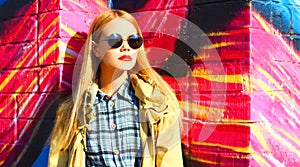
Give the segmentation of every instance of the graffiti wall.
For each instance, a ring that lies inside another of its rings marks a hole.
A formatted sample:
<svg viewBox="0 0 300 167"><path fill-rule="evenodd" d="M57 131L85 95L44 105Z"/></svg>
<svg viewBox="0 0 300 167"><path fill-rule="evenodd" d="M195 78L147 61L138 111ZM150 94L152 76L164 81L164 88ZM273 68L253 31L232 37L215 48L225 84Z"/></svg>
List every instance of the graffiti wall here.
<svg viewBox="0 0 300 167"><path fill-rule="evenodd" d="M70 1L49 1L27 0L23 1L11 0L7 1L1 1L0 10L0 50L1 60L0 66L1 70L0 79L0 121L0 166L31 166L34 164L37 166L46 166L47 162L47 141L51 133L57 106L59 104L61 97L70 92L71 86L72 74L77 55L84 41L88 27L96 15L103 10L107 8L107 2L103 1Z"/></svg>
<svg viewBox="0 0 300 167"><path fill-rule="evenodd" d="M299 84L297 81L299 77L298 73L299 71L299 34L300 2L289 0L287 1L277 1L271 2L257 1L252 3L253 8L251 18L251 25L250 33L252 38L250 48L251 52L251 68L250 72L251 80L250 84L251 104L251 121L256 122L251 126L251 151L253 151L251 164L267 166L299 166L300 162L299 153L299 142L300 136L297 132L299 128Z"/></svg>
<svg viewBox="0 0 300 167"><path fill-rule="evenodd" d="M300 142L299 127L300 89L298 72L300 68L300 2L296 0L255 0L251 1L219 0L173 0L165 1L143 0L139 1L131 0L122 1L108 0L93 1L89 0L58 1L34 0L0 0L0 144L0 166L47 166L48 142L53 127L57 106L65 96L71 93L73 72L80 49L84 43L89 26L97 14L110 8L127 10L136 17L142 29L148 58L152 65L174 89L184 114L183 122L182 143L185 166L300 166Z"/></svg>

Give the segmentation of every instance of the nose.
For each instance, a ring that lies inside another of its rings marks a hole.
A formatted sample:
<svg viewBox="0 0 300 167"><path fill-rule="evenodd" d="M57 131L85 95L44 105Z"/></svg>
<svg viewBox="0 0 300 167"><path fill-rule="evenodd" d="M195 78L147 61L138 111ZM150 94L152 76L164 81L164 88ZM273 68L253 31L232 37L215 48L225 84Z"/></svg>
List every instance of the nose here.
<svg viewBox="0 0 300 167"><path fill-rule="evenodd" d="M122 46L121 46L120 50L121 52L130 51L130 47L127 41L128 40L123 40Z"/></svg>

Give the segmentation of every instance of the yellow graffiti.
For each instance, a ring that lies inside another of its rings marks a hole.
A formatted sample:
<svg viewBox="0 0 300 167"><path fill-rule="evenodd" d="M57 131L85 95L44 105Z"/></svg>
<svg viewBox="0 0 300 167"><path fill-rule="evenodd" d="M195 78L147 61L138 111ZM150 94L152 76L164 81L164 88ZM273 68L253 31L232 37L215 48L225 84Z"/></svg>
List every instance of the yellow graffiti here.
<svg viewBox="0 0 300 167"><path fill-rule="evenodd" d="M53 29L55 32L56 30L57 29L52 27L59 23L59 18L61 17L58 16L52 20L50 24L48 24L48 26L44 28L42 32L39 32L39 37L38 35L39 40L50 28L54 28ZM40 19L43 20L46 15L45 15ZM52 35L51 33L50 35Z"/></svg>
<svg viewBox="0 0 300 167"><path fill-rule="evenodd" d="M299 146L300 146L300 140L299 139L292 136L292 135L281 128L277 127L274 128L276 129L282 133L283 133L283 135L291 140Z"/></svg>
<svg viewBox="0 0 300 167"><path fill-rule="evenodd" d="M196 112L198 111L199 113L199 109L203 109L203 110L207 109L211 109L215 111L222 112L224 112L224 109L222 108L216 108L209 106L205 106L194 103L192 103L185 101L181 101L179 102L182 107L186 109L189 109L189 111Z"/></svg>
<svg viewBox="0 0 300 167"><path fill-rule="evenodd" d="M196 116L197 119L208 119L209 117L209 121L214 121L219 119L223 116L223 112L226 110L222 108L218 108L209 106L205 106L193 103L192 103L185 101L179 101L180 106L185 112L190 113L195 116Z"/></svg>
<svg viewBox="0 0 300 167"><path fill-rule="evenodd" d="M189 158L189 159L200 162L200 163L211 164L217 165L219 163L216 161L214 161L201 158L196 157L191 154L187 154Z"/></svg>
<svg viewBox="0 0 300 167"><path fill-rule="evenodd" d="M271 66L272 74L268 73L266 70L261 67L254 67L259 73L260 78L264 76L267 80L267 82L257 78L251 78L251 85L256 88L260 88L267 94L272 98L274 97L280 101L283 105L283 110L292 118L297 118L296 112L300 113L299 112L299 105L297 102L290 100L291 98L290 94L284 88L281 84L282 81L275 80L275 77L281 78L280 73L284 76L289 76L287 69L284 69L285 66L281 66L280 64L276 66ZM263 133L259 127L251 127L252 134L256 137L262 148L261 149L273 151L273 147L271 143L267 143L266 139L272 139L276 142L283 147L287 148L291 154L296 154L299 158L300 152L298 149L300 145L300 140L292 134L281 127L277 127L269 125L269 127L264 125L265 129ZM279 39L281 43L288 52L299 62L300 62L299 54L295 53L298 52L286 42L282 35L278 34L280 33L271 27L258 13L253 12L253 17L257 20L267 33L274 35ZM270 158L267 156L253 154L252 156L256 162L263 166L272 166L267 160L277 159L273 155ZM293 88L293 93L298 94L300 93L299 89L291 83L287 82L286 85L289 88ZM284 92L277 91L273 89L284 90ZM268 120L263 120L269 124L272 124L272 122L267 122ZM273 84L273 87L269 86Z"/></svg>
<svg viewBox="0 0 300 167"><path fill-rule="evenodd" d="M10 73L9 74L5 79L5 80L1 82L0 86L0 90L2 93L2 89L3 90L5 86L7 86L10 81L15 75L17 72L17 70L15 70Z"/></svg>
<svg viewBox="0 0 300 167"><path fill-rule="evenodd" d="M249 29L239 29L237 30L229 30L225 32L226 31L220 32L222 31L218 32L212 32L205 34L210 37L223 36L228 36L235 35L244 34L249 36Z"/></svg>
<svg viewBox="0 0 300 167"><path fill-rule="evenodd" d="M103 8L107 8L107 6L104 2L103 4L103 1L92 1L95 2L97 5L98 3L98 6ZM80 2L79 0L79 2L73 1L71 2L74 4L75 4L79 7L84 10L86 10L86 6L82 5ZM66 10L70 10L70 7L66 7L65 5L62 5L62 9Z"/></svg>
<svg viewBox="0 0 300 167"><path fill-rule="evenodd" d="M252 16L253 14L254 17L260 24L264 29L266 32L271 33L272 33L272 31L270 27L271 27L271 26L267 24L267 23L261 15L254 12L253 12Z"/></svg>
<svg viewBox="0 0 300 167"><path fill-rule="evenodd" d="M283 96L279 93L275 91L268 85L266 83L259 79L253 78L251 78L251 83L257 85L255 86L259 86L265 93L267 93L271 98L272 96L273 95L279 99L279 100L283 102L285 101L284 97L281 97Z"/></svg>
<svg viewBox="0 0 300 167"><path fill-rule="evenodd" d="M289 100L290 98L289 94L281 93L278 91L274 91L274 89L272 88L267 84L259 79L253 78L252 79L252 85L254 85L258 86L271 97L274 95L277 98L283 103L286 104L288 98ZM274 85L278 90L283 90L282 86L266 71L260 67L256 67L257 71L259 71L261 75L266 77L270 83ZM291 110L297 111L298 105L296 104L290 104L296 102L289 101L289 105L291 108ZM298 89L295 88L295 91L298 92L299 92Z"/></svg>
<svg viewBox="0 0 300 167"><path fill-rule="evenodd" d="M74 57L70 55L66 54L66 50L64 49L63 51L61 48L69 48L73 50L75 49L74 47L70 46L68 47L66 43L60 40L59 40L47 48L45 52L44 52L42 56L41 55L38 61L41 64L43 64L43 61L47 59L51 53L52 53L57 49L59 49L59 56L57 56L57 59L55 63L67 63L62 61L64 57L65 58L69 58L74 59ZM62 25L62 26L69 34L74 36L76 34L78 38L84 38L76 33L75 31L68 27L63 24ZM70 61L69 63L71 63Z"/></svg>
<svg viewBox="0 0 300 167"><path fill-rule="evenodd" d="M75 31L69 27L64 24L61 24L61 28L67 32L68 32L70 36L79 37L80 39L80 36L82 39L82 36L81 36L80 35L75 32L77 31Z"/></svg>
<svg viewBox="0 0 300 167"><path fill-rule="evenodd" d="M10 144L7 144L3 145L3 146L0 152L2 152L0 153L4 152L5 148L6 150L7 148L9 145ZM0 161L0 165L3 165L4 164L6 160L5 159ZM13 148L14 147L10 147L8 151L9 152L11 152Z"/></svg>
<svg viewBox="0 0 300 167"><path fill-rule="evenodd" d="M245 79L244 80L245 76L242 74L233 74L219 75L209 74L209 71L206 70L206 72L201 69L194 69L192 72L192 76L202 78L208 80L212 82L222 82L231 83L242 84Z"/></svg>
<svg viewBox="0 0 300 167"><path fill-rule="evenodd" d="M229 149L236 152L243 153L250 153L250 146L244 147L239 147L226 145L217 143L202 142L196 141L192 141L191 144L200 145L198 146L203 146L218 147L226 149Z"/></svg>
<svg viewBox="0 0 300 167"><path fill-rule="evenodd" d="M265 139L262 133L260 132L262 131L261 127L257 127L261 124L256 125L258 126L251 126L252 135L253 133L257 139L264 149L265 150L269 150L271 149Z"/></svg>
<svg viewBox="0 0 300 167"><path fill-rule="evenodd" d="M267 78L271 83L275 85L275 87L279 90L283 90L282 86L272 77L274 76L272 76L265 70L260 67L257 67L256 70L261 74Z"/></svg>
<svg viewBox="0 0 300 167"><path fill-rule="evenodd" d="M212 36L210 37L215 36L226 36L231 35L231 32L225 32L219 31L221 32L215 32L207 33L207 36Z"/></svg>
<svg viewBox="0 0 300 167"><path fill-rule="evenodd" d="M43 61L46 60L47 57L59 47L60 43L60 41L58 41L56 42L50 46L49 46L45 52L44 51L42 57L41 55L38 61L40 64L43 64Z"/></svg>
<svg viewBox="0 0 300 167"><path fill-rule="evenodd" d="M74 1L70 1L74 4L71 5L75 4L82 9L85 9L85 5L84 7L81 3ZM62 9L67 10L71 10L69 8L71 7L65 7L62 3Z"/></svg>
<svg viewBox="0 0 300 167"><path fill-rule="evenodd" d="M299 109L299 105L297 104L294 103L296 102L290 101L290 105L288 105L292 108L290 109L296 112L299 112L298 107ZM292 90L296 93L294 94L300 94L300 91L297 89L299 88L297 88L293 85L291 85L291 82L289 86L292 88L294 89ZM277 66L277 67L280 71L281 72L285 74L285 76L289 76L288 75L285 71L281 66ZM285 99L286 98L288 98L290 97L286 95Z"/></svg>
<svg viewBox="0 0 300 167"><path fill-rule="evenodd" d="M202 48L205 49L214 49L222 47L230 46L239 44L242 42L222 42L218 43L214 43L210 45L208 45Z"/></svg>
<svg viewBox="0 0 300 167"><path fill-rule="evenodd" d="M8 107L6 106L7 103L5 102L5 103L2 102L2 104L5 104L0 108L0 115ZM14 100L15 96L13 95L10 96L10 98L8 99L9 102L12 102ZM15 107L15 106L14 107ZM15 108L14 108L15 109Z"/></svg>
<svg viewBox="0 0 300 167"><path fill-rule="evenodd" d="M10 72L8 76L4 79L5 80L1 82L0 87L0 91L1 91L7 86L10 81L11 83L12 78L15 76L18 71L19 70L15 70L11 72ZM23 60L19 62L16 66L18 67L22 67L25 63L25 61L28 59L21 59ZM30 55L33 50L31 50L28 54Z"/></svg>
<svg viewBox="0 0 300 167"><path fill-rule="evenodd" d="M295 153L299 158L300 154L300 151L289 142L283 138L283 137L276 133L274 131L272 128L267 128L265 129L267 134L272 136L269 136L273 139L276 139L276 141L281 142L283 146L286 146L290 150ZM266 147L266 142L261 138L265 137L261 134L257 133L257 131L260 131L258 130L256 131L252 134L256 136L256 138L261 139L258 141L261 141L262 147L263 145L265 149ZM263 136L258 136L258 135L262 135Z"/></svg>
<svg viewBox="0 0 300 167"><path fill-rule="evenodd" d="M280 71L281 72L285 74L285 76L289 76L288 75L284 69L283 70L282 66L277 66L277 67ZM300 94L300 92L295 86L293 90L293 92L294 90L296 94ZM289 85L292 87L293 87L293 85Z"/></svg>
<svg viewBox="0 0 300 167"><path fill-rule="evenodd" d="M34 83L35 85L38 81L38 76L35 76L33 80L32 79L32 83L31 81L29 87L28 85L25 91L26 92L28 92L33 86L34 88ZM21 90L23 86L18 87L21 89L19 90ZM37 90L32 90L35 91ZM18 92L18 91L17 90L17 92Z"/></svg>
<svg viewBox="0 0 300 167"><path fill-rule="evenodd" d="M258 155L252 154L252 156L255 160L256 162L262 166L267 167L272 167L272 165L271 165L260 155Z"/></svg>
<svg viewBox="0 0 300 167"><path fill-rule="evenodd" d="M54 63L61 63L60 59L62 55L66 54L64 53L66 52L60 49L60 48L65 47L67 47L67 44L64 42L60 40L57 41L46 49L46 51L42 54L44 55L40 56L39 60L38 60L40 64L43 64L43 61L47 59L49 56L51 54L57 49L59 48L59 55L57 58L56 62Z"/></svg>
<svg viewBox="0 0 300 167"><path fill-rule="evenodd" d="M261 15L255 12L252 13L254 14L252 14L264 29L267 32L271 34L274 34L275 30L274 29L272 33L272 29L269 27L273 27L267 23ZM296 53L295 49L289 46L287 42L285 42L285 41L282 37L282 36L277 35L278 39L280 39L281 43L284 45L286 49L288 49L291 54L295 58L296 58L297 61L300 62L300 55ZM275 33L278 34L278 31Z"/></svg>

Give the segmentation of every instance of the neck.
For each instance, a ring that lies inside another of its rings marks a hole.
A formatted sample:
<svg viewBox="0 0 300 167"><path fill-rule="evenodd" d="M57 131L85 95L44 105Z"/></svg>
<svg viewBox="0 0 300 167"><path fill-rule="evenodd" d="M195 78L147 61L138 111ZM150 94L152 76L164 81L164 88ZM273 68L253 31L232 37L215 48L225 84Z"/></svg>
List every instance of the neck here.
<svg viewBox="0 0 300 167"><path fill-rule="evenodd" d="M114 94L125 81L127 77L127 71L126 71L115 69L101 68L106 70L101 70L99 80L100 78L99 87L101 90L101 91L110 96Z"/></svg>

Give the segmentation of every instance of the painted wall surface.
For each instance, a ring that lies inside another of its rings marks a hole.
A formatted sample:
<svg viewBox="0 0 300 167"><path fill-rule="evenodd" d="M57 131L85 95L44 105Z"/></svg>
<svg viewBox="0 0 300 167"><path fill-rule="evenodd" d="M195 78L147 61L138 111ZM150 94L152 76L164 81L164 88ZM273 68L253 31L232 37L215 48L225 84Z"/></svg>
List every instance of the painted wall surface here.
<svg viewBox="0 0 300 167"><path fill-rule="evenodd" d="M48 141L54 122L56 107L66 94L71 93L73 69L76 65L76 59L84 42L88 28L95 16L102 11L111 8L124 9L131 12L137 19L142 29L145 40L145 45L151 64L175 90L184 114L182 138L185 166L300 166L300 136L298 132L300 127L300 94L299 76L300 66L300 2L296 0L255 0L248 2L244 0L173 0L165 1L143 0L139 1L133 0L120 1L62 0L49 1L43 0L0 0L0 144L0 166L20 165L25 166L47 166Z"/></svg>
<svg viewBox="0 0 300 167"><path fill-rule="evenodd" d="M251 29L250 27L251 41L251 67L250 74L251 80L250 84L251 104L251 121L254 122L251 126L251 147L252 153L251 164L265 166L300 166L300 144L299 123L300 114L299 110L300 106L299 91L299 74L300 68L299 64L300 56L299 52L300 48L299 38L300 34L300 1L296 0L286 0L260 1L252 2Z"/></svg>
<svg viewBox="0 0 300 167"><path fill-rule="evenodd" d="M89 26L96 15L108 6L106 1L76 1L66 1L56 0L52 1L44 0L11 0L7 1L1 1L0 12L0 53L1 57L0 68L1 68L0 79L0 166L30 166L33 164L36 166L46 166L47 162L47 141L51 133L57 106L64 94L70 93L72 76L74 65L78 54L85 39Z"/></svg>

